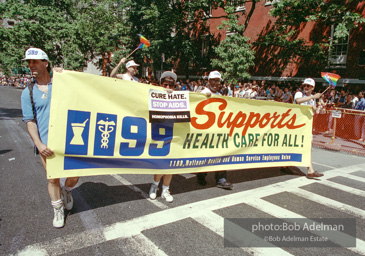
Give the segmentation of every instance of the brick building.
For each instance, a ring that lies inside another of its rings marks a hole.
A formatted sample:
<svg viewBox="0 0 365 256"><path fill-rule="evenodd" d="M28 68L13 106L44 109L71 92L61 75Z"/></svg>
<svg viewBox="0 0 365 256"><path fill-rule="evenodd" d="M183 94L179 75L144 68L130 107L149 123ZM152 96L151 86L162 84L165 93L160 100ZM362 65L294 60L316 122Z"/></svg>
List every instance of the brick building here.
<svg viewBox="0 0 365 256"><path fill-rule="evenodd" d="M339 82L339 85L346 83L350 84L365 85L365 24L361 24L360 26L350 31L348 37L333 44L333 50L328 59L329 64L323 71L331 72L339 74L342 78ZM308 63L297 59L294 61L283 64L274 57L280 51L285 51L285 49L272 48L268 47L267 48L255 46L256 56L255 65L250 71L253 80L271 80L275 81L282 80L288 80L301 81L306 77L313 77L319 82L323 82L319 71L313 72L315 63ZM249 37L252 44L258 39L260 34L264 35L274 28L275 19L268 14L272 6L271 0L260 0L256 5L245 32L245 36ZM316 40L321 40L321 37L333 37L333 33L334 25L330 26L312 22L308 22L297 28L296 38L303 38L309 45ZM218 30L217 26L219 26L224 18L218 18L225 15L224 9L216 9L211 11L211 14L207 21L210 28L210 32L215 36L219 37L223 40L227 35L225 31ZM237 11L240 15L239 22L243 24L246 18L252 7L252 2L248 2L243 6L239 7ZM365 16L365 2L361 1L354 1L347 7Z"/></svg>

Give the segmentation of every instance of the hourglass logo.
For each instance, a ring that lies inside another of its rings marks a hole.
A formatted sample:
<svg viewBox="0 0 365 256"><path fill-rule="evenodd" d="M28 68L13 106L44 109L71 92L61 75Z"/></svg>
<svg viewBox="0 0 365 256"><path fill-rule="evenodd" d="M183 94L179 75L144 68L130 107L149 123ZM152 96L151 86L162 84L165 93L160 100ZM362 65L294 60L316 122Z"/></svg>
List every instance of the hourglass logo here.
<svg viewBox="0 0 365 256"><path fill-rule="evenodd" d="M73 123L71 124L74 135L70 143L72 145L83 145L85 144L82 137L82 134L84 130L85 126L89 119L87 119L82 123Z"/></svg>
<svg viewBox="0 0 365 256"><path fill-rule="evenodd" d="M66 140L65 154L82 155L87 155L88 144L89 132L90 116L90 112L86 112L80 111L69 110L68 113L67 125Z"/></svg>

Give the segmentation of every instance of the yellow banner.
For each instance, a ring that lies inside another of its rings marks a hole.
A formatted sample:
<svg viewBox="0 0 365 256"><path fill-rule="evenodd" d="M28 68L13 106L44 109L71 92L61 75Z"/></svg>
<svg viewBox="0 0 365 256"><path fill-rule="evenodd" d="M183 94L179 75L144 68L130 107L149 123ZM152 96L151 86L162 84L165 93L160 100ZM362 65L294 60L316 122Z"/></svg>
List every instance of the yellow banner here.
<svg viewBox="0 0 365 256"><path fill-rule="evenodd" d="M55 156L47 160L47 177L52 178L127 173L132 174L172 174L280 166L310 166L312 128L312 112L311 107L266 101L215 96L207 97L204 93L178 92L169 93L161 87L70 71L64 71L61 73L55 72L53 80L48 146L55 151Z"/></svg>

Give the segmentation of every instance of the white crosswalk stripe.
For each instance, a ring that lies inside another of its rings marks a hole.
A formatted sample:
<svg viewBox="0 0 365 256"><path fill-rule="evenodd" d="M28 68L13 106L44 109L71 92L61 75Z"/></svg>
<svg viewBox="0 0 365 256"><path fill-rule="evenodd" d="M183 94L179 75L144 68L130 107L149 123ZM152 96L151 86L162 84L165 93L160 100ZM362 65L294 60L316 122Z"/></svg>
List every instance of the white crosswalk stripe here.
<svg viewBox="0 0 365 256"><path fill-rule="evenodd" d="M250 200L246 202L248 204L260 210L263 210L273 216L282 219L288 219L292 218L299 219L305 219L305 216L303 216L287 210L283 208L261 199L256 199L254 200L250 199ZM365 242L359 239L356 239L356 243L357 247L355 248L349 247L348 249L360 254L361 255L365 255ZM332 241L340 245L342 245L343 240L336 240L340 237L345 240L346 234L341 234L341 236L332 235L332 237L329 237ZM321 231L315 231L314 229L313 233L316 234L321 235ZM329 236L332 234L326 234Z"/></svg>
<svg viewBox="0 0 365 256"><path fill-rule="evenodd" d="M348 174L346 177L346 178L361 182L365 182L365 178L357 176L352 174Z"/></svg>
<svg viewBox="0 0 365 256"><path fill-rule="evenodd" d="M48 241L28 246L19 252L19 255L30 255L29 252L37 252L41 255L50 254L55 255L67 253L86 247L118 239L126 239L129 241L136 240L133 242L137 248L139 243L149 249L140 254L145 255L152 251L154 255L167 255L161 250L155 244L142 234L143 231L170 224L184 219L191 218L223 238L224 230L223 228L224 218L213 212L220 209L241 204L246 204L280 219L287 218L306 218L306 217L288 210L262 199L262 198L278 194L284 192L288 192L298 196L317 203L352 215L357 218L365 219L365 211L356 207L304 190L300 187L316 183L343 191L358 196L364 197L364 191L349 187L327 180L336 177L344 177L363 181L364 179L357 179L350 173L363 172L363 165L355 165L342 168L334 169L321 178L321 182L300 177L253 189L230 194L225 196L213 198L184 205L172 208L165 209L165 205L155 205L163 210L125 221L116 223L106 226L74 234ZM268 255L268 253L275 255L292 255L282 248L239 248L244 251L256 255ZM357 253L365 255L365 242L360 239L356 239L357 248L347 248ZM138 193L145 194L143 191L133 188L131 183L119 176L113 176L118 180ZM63 246L66 242L67 247Z"/></svg>
<svg viewBox="0 0 365 256"><path fill-rule="evenodd" d="M345 192L360 196L365 196L365 192L362 190L354 188L351 188L347 186L334 182L328 180L324 180L320 183L323 185L325 185L333 188L338 189Z"/></svg>
<svg viewBox="0 0 365 256"><path fill-rule="evenodd" d="M221 236L224 237L224 227L223 229L224 222L224 218L212 212L206 212L208 213L204 213L204 215L200 215L193 218L198 222ZM291 254L286 252L286 251L279 248L274 248L276 247L272 245L271 247L267 248L245 248L244 251L249 253L253 255L267 255L271 254L283 256L286 255L293 255ZM243 230L239 226L240 231L236 233L242 234L242 232L246 232L242 235L247 238L252 236L249 231ZM258 237L254 237L257 238L255 239L262 240L262 239ZM247 236L243 235L247 233ZM264 243L264 241L260 242ZM236 232L231 232L234 233Z"/></svg>
<svg viewBox="0 0 365 256"><path fill-rule="evenodd" d="M297 188L298 189L289 190L289 192L293 194L315 202L319 203L322 205L342 211L348 213L350 213L355 216L355 217L364 219L365 217L365 211L355 207L339 202L320 195L309 192L308 191Z"/></svg>

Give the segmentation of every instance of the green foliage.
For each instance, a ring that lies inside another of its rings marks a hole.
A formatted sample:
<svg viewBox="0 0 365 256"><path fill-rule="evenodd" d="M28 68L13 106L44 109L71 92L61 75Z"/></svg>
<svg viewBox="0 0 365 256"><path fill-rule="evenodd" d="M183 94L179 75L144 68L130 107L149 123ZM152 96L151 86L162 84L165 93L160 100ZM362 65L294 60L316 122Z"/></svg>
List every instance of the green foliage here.
<svg viewBox="0 0 365 256"><path fill-rule="evenodd" d="M335 24L335 34L338 38L348 36L348 31L356 27L360 24L365 22L365 18L360 14L353 11L349 10L349 5L353 2L358 2L355 0L346 0L348 1L338 0L326 1L320 0L283 0L275 2L275 3L271 11L271 15L278 18L276 22L278 24L288 26L293 26L298 25L303 22L314 21L321 22L328 25Z"/></svg>
<svg viewBox="0 0 365 256"><path fill-rule="evenodd" d="M308 22L312 21L330 28L331 24L335 26L334 34L335 40L341 38L348 36L350 30L365 22L365 18L350 9L349 4L355 0L347 0L345 4L343 0L333 0L329 1L317 0L281 0L274 3L270 13L276 19L274 27L268 34L260 36L256 44L277 49L283 49L275 57L283 60L283 64L291 62L309 62L316 63L318 69L323 68L327 63L329 47L330 47L330 37L311 38L312 43L297 37L299 29Z"/></svg>
<svg viewBox="0 0 365 256"><path fill-rule="evenodd" d="M0 39L2 43L0 47L0 67L4 73L9 73L10 68L25 66L24 62L21 61L27 48L32 47L42 48L48 55L53 66L62 66L67 69L82 70L85 66L87 61L92 60L95 56L108 51L114 50L119 41L112 40L111 36L117 34L121 34L120 39L126 35L127 27L124 23L119 6L114 4L114 1L106 0L93 1L89 0L76 1L72 0L54 1L36 1L32 0L24 1L9 0L0 4L0 15L6 20L11 19L15 21L15 25L12 28L0 27ZM123 41L128 43L128 38Z"/></svg>
<svg viewBox="0 0 365 256"><path fill-rule="evenodd" d="M134 54L136 59L146 56L153 60L152 66L153 70L160 70L162 65L165 70L179 67L180 72L189 75L190 71L195 74L201 67L210 68L210 59L208 55L213 53L212 48L207 55L202 55L202 40L208 40L208 45L214 45L219 42L211 36L207 27L202 18L209 14L211 7L217 8L217 1L207 0L194 1L192 0L183 1L163 0L136 0L131 2L129 8L127 8L126 13L128 23L132 24L131 30L142 34L151 41L151 46L144 50L143 54ZM162 63L162 54L164 54L166 62ZM203 39L200 35L207 35Z"/></svg>
<svg viewBox="0 0 365 256"><path fill-rule="evenodd" d="M228 20L222 22L222 24L218 29L223 29L230 32L231 34L226 36L226 37L220 44L220 45L214 48L215 52L218 56L212 62L213 66L218 67L223 70L223 78L226 82L235 84L238 81L251 76L248 72L249 68L254 65L254 52L251 48L251 44L249 43L249 39L243 35L245 27L238 24L238 17L234 14L235 6L228 5L225 10L228 14Z"/></svg>
<svg viewBox="0 0 365 256"><path fill-rule="evenodd" d="M221 54L221 63L226 63L227 59L232 57L222 55L224 47L237 50L238 54L234 54L234 58L236 71L231 71L226 64L227 74L246 77L247 75L242 67L246 68L251 59L247 39L235 35L225 41L219 50L214 50L221 40L212 36L207 25L207 20L211 11L217 8L228 6L227 13L232 14L236 12L235 7L244 5L246 0L138 0L115 1L111 0L62 0L58 1L34 0L10 0L0 3L0 14L3 19L13 19L17 23L11 28L0 27L0 69L7 74L13 67L27 66L22 60L26 48L35 47L44 49L47 53L53 66L61 66L67 69L82 70L88 61L94 60L96 56L104 56L111 52L114 56L112 62L107 64L107 69L111 69L119 61L121 57L126 56L139 45L138 33L150 40L152 46L138 51L131 57L141 64L145 57L150 60L153 70L159 70L162 65L165 70L179 67L179 71L186 75L193 74L212 69L212 59ZM237 31L243 35L242 27L237 27ZM207 47L202 55L202 43ZM166 62L162 63L161 57L164 53ZM100 69L103 63L101 60L99 64ZM242 59L236 61L237 56Z"/></svg>

